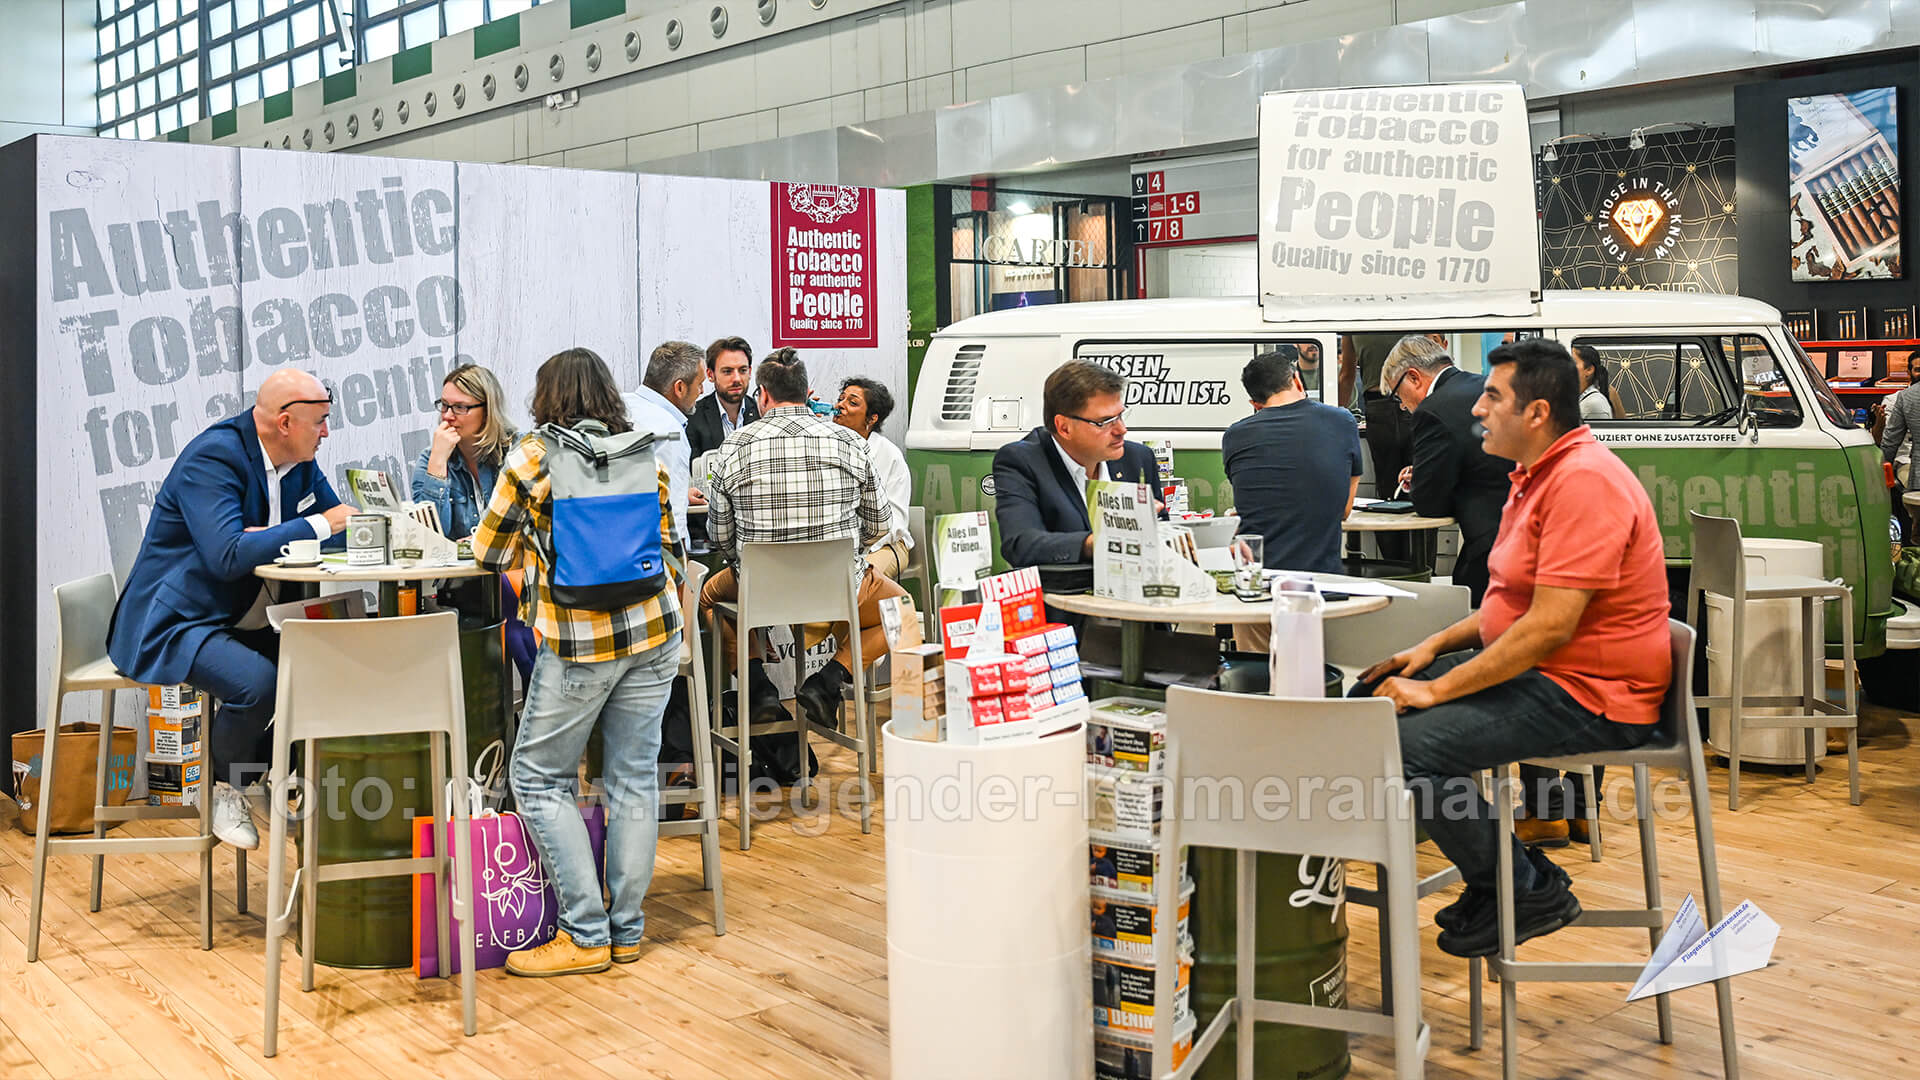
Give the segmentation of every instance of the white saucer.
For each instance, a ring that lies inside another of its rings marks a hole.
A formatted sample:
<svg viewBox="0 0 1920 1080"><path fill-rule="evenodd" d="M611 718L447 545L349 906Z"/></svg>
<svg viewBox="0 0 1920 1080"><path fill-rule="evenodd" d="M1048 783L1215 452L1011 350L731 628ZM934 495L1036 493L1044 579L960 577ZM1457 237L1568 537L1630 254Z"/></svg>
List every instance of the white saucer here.
<svg viewBox="0 0 1920 1080"><path fill-rule="evenodd" d="M320 566L324 559L294 561L284 555L273 559L275 565L285 568L312 568Z"/></svg>

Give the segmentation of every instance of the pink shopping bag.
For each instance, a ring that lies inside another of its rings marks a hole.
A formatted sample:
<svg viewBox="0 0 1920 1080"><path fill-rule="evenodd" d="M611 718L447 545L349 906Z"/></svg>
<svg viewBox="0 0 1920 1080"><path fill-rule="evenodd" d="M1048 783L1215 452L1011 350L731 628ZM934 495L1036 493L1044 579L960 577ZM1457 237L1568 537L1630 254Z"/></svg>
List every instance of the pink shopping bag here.
<svg viewBox="0 0 1920 1080"><path fill-rule="evenodd" d="M551 937L557 925L558 898L530 834L518 815L510 812L470 818L472 864L461 887L470 890L478 923L475 958L477 969L502 967L510 951L540 944ZM419 978L440 977L435 874L416 874L413 893L414 967ZM605 815L600 806L581 809L594 852L597 876L604 878ZM413 855L430 856L437 850L431 816L414 820ZM442 838L451 843L453 823L449 822ZM457 945L449 967L457 974ZM463 929L456 919L449 940Z"/></svg>

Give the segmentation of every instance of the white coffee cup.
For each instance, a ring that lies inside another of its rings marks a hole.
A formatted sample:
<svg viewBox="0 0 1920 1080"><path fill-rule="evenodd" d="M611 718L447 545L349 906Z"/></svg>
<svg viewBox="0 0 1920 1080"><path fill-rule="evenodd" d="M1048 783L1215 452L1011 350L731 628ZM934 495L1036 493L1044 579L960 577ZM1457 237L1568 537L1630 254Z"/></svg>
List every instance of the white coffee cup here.
<svg viewBox="0 0 1920 1080"><path fill-rule="evenodd" d="M285 561L299 563L316 562L320 560L320 541L316 539L302 539L291 541L280 548L280 555Z"/></svg>

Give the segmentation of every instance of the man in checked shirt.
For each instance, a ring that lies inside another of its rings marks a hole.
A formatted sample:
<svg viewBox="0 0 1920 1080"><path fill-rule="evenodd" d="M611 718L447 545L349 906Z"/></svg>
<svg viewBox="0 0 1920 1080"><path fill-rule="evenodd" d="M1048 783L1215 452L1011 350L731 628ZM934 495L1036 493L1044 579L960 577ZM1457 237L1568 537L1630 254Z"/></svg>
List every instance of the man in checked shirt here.
<svg viewBox="0 0 1920 1080"><path fill-rule="evenodd" d="M737 598L736 574L741 543L853 538L862 552L888 533L891 519L862 438L829 417L815 414L807 404L810 381L796 351L787 347L764 356L755 375L760 421L731 432L716 452L708 496L707 538L730 564L709 578L702 591L702 607ZM835 657L800 686L797 697L809 720L835 727L844 688L850 681L851 638L841 622L833 630L841 643ZM906 595L903 587L859 562L858 599L862 655L869 663L884 654L886 647L878 606L882 599ZM755 670L748 678L753 722L784 719L785 714L764 675Z"/></svg>

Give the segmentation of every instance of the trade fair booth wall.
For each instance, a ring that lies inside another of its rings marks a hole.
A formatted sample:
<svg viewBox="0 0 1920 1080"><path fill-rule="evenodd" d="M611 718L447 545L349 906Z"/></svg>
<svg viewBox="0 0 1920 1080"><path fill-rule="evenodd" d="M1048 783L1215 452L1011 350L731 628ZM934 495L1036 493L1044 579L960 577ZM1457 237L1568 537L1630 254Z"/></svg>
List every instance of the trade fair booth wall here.
<svg viewBox="0 0 1920 1080"><path fill-rule="evenodd" d="M1914 91L1920 84L1920 67L1910 52L1901 61L1839 68L1812 75L1743 84L1735 88L1735 121L1739 142L1737 171L1739 283L1742 294L1772 303L1788 315L1788 325L1804 340L1910 339L1916 336L1911 319L1917 296L1914 282L1905 269L1899 225L1899 165L1904 147L1912 146ZM1829 146L1841 156L1830 164L1839 173L1839 191L1858 191L1861 175L1847 153L1845 128L1809 132L1802 121L1810 107L1830 94L1850 103L1825 112L1849 118L1865 117L1885 132L1861 130L1863 149L1881 165L1891 165L1893 214L1869 215L1866 224L1876 235L1856 234L1851 214L1839 214L1829 230L1820 210L1828 201ZM1856 255L1850 249L1854 241L1870 242L1890 223L1893 241ZM1886 325L1885 312L1905 310L1906 325ZM1810 326L1795 327L1796 312L1809 317ZM1843 322L1842 314L1864 311L1870 315ZM1882 103L1877 115L1870 103Z"/></svg>
<svg viewBox="0 0 1920 1080"><path fill-rule="evenodd" d="M551 354L579 345L601 354L624 390L637 387L648 351L665 340L745 336L759 355L784 344L799 348L819 397L830 401L842 377L861 373L906 390L905 196L897 191L156 143L35 136L0 151L0 433L10 465L0 475L0 689L9 733L34 727L44 713L53 635L50 591L55 584L111 569L122 581L138 552L150 504L178 454L200 430L247 407L262 378L286 366L312 371L333 391L332 431L317 458L344 497L346 468L382 468L402 484L431 435L442 374L469 360L496 371L521 428L536 369ZM92 719L90 698L71 702L68 719Z"/></svg>

